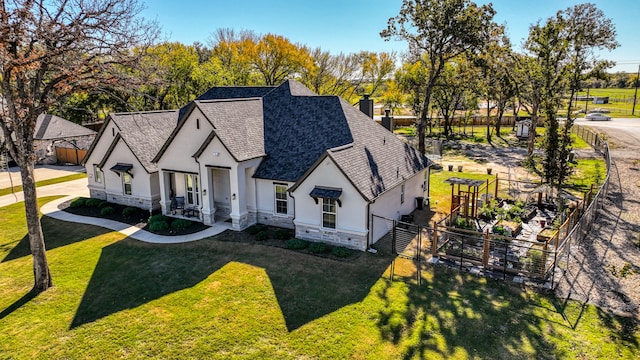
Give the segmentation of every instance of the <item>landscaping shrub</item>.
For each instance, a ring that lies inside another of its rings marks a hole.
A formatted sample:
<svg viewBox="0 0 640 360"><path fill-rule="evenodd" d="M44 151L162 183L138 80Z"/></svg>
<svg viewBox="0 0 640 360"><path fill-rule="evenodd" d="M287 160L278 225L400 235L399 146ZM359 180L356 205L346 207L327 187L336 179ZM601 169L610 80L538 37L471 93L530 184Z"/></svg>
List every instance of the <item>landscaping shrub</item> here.
<svg viewBox="0 0 640 360"><path fill-rule="evenodd" d="M247 233L248 233L251 235L255 235L259 233L267 230L267 227L263 225L257 224L246 229Z"/></svg>
<svg viewBox="0 0 640 360"><path fill-rule="evenodd" d="M157 222L164 222L168 223L169 219L167 216L161 214L157 214L149 217L148 222L150 224Z"/></svg>
<svg viewBox="0 0 640 360"><path fill-rule="evenodd" d="M264 241L269 239L269 235L268 231L259 231L255 236L255 240L260 241Z"/></svg>
<svg viewBox="0 0 640 360"><path fill-rule="evenodd" d="M307 248L309 246L309 242L308 241L296 238L292 238L288 240L287 240L285 244L287 249L289 249L298 250Z"/></svg>
<svg viewBox="0 0 640 360"><path fill-rule="evenodd" d="M134 207L125 207L122 211L122 216L127 217L133 217L138 211L138 209Z"/></svg>
<svg viewBox="0 0 640 360"><path fill-rule="evenodd" d="M105 207L100 210L100 214L104 216L106 215L110 215L114 213L115 211L116 210L112 207L108 206L106 207Z"/></svg>
<svg viewBox="0 0 640 360"><path fill-rule="evenodd" d="M192 226L193 223L189 220L183 219L175 219L171 224L171 228L175 230L183 230L188 228Z"/></svg>
<svg viewBox="0 0 640 360"><path fill-rule="evenodd" d="M152 232L157 232L168 229L169 227L169 225L167 221L163 221L157 220L158 221L150 222L149 225L149 230Z"/></svg>
<svg viewBox="0 0 640 360"><path fill-rule="evenodd" d="M313 253L320 254L328 252L329 248L325 243L318 242L314 242L309 245L308 249Z"/></svg>
<svg viewBox="0 0 640 360"><path fill-rule="evenodd" d="M350 256L353 252L353 250L343 247L334 247L331 252L334 256L342 258L346 258Z"/></svg>
<svg viewBox="0 0 640 360"><path fill-rule="evenodd" d="M291 238L291 234L289 230L283 229L279 229L275 231L274 237L279 240L288 240Z"/></svg>
<svg viewBox="0 0 640 360"><path fill-rule="evenodd" d="M80 197L82 198L77 198L72 201L69 206L72 208L77 208L82 207L86 205L86 200L88 199Z"/></svg>
<svg viewBox="0 0 640 360"><path fill-rule="evenodd" d="M101 200L98 204L97 207L99 208L103 208L107 206L108 206L112 205L107 201L105 200Z"/></svg>
<svg viewBox="0 0 640 360"><path fill-rule="evenodd" d="M85 205L89 207L98 207L103 201L103 200L92 198L90 198L85 201Z"/></svg>

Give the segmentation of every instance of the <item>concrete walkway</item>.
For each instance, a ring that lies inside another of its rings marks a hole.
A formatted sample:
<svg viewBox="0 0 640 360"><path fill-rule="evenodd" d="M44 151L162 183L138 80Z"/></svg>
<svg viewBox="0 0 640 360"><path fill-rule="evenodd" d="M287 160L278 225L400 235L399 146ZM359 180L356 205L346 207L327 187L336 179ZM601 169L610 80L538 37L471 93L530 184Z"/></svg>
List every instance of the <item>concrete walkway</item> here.
<svg viewBox="0 0 640 360"><path fill-rule="evenodd" d="M131 238L145 242L162 244L181 243L194 241L217 235L231 228L230 225L217 224L205 230L193 234L173 236L164 236L151 233L134 226L106 219L81 216L69 213L58 209L58 205L66 201L68 201L78 196L72 195L49 202L41 207L41 213L55 219L70 222L80 223L98 226L119 232Z"/></svg>
<svg viewBox="0 0 640 360"><path fill-rule="evenodd" d="M119 232L129 237L143 242L164 244L179 243L194 241L217 235L228 229L231 229L231 225L227 223L219 223L207 229L193 234L174 236L164 236L151 233L130 225L106 219L81 216L69 213L58 209L58 205L64 202L80 196L88 197L89 193L87 187L87 178L40 187L37 190L38 197L58 195L65 195L65 197L49 202L41 207L41 213L52 218L64 221L98 226ZM15 194L0 196L0 208L9 205L25 200L22 191Z"/></svg>

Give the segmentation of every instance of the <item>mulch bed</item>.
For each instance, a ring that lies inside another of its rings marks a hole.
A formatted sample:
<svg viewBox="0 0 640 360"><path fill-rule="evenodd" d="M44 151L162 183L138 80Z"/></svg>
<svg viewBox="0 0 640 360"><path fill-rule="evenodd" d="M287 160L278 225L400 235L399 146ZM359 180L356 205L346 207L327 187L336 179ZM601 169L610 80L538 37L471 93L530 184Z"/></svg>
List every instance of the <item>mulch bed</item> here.
<svg viewBox="0 0 640 360"><path fill-rule="evenodd" d="M102 208L96 207L83 206L74 208L70 206L71 201L67 201L59 205L59 209L72 214L84 216L108 219L135 226L139 228L159 235L174 236L191 234L210 228L208 226L196 221L192 221L192 225L188 228L179 230L170 229L153 232L149 230L148 219L150 215L148 211L140 209L135 213L126 217L122 215L122 210L128 206L110 203L108 206L112 207L114 210L113 214L105 215L100 214ZM154 211L152 215L159 214L159 211Z"/></svg>
<svg viewBox="0 0 640 360"><path fill-rule="evenodd" d="M358 258L363 252L354 249L348 257L340 257L333 255L330 251L333 246L329 246L326 253L315 253L307 249L288 249L285 240L275 238L276 233L284 231L288 232L290 237L295 236L292 230L270 226L260 225L261 228L269 234L269 238L262 240L257 240L255 235L251 234L249 229L242 231L226 231L216 236L216 240L241 243L250 243L286 249L310 255L340 261L351 261ZM100 214L101 208L97 207L84 206L78 207L70 207L71 201L67 201L59 205L59 209L76 215L108 219L128 224L150 232L148 224L149 212L141 209L132 216L126 217L122 215L122 210L128 206L110 203L108 206L114 208L113 214L105 215ZM151 232L160 235L172 236L192 234L206 229L210 227L198 222L192 221L192 226L183 230L177 230L169 229L161 231ZM160 211L154 211L152 215L160 214Z"/></svg>

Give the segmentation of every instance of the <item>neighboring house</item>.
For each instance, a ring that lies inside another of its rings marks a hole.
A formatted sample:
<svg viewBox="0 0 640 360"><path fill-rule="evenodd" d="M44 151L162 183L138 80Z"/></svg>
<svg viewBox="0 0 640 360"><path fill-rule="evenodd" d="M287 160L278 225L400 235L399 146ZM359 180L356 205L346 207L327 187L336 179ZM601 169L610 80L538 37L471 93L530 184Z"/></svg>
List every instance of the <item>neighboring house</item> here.
<svg viewBox="0 0 640 360"><path fill-rule="evenodd" d="M88 185L91 197L107 200L111 202L138 207L145 209L159 209L160 193L157 167L151 161L174 129L178 118L178 110L170 111L157 111L130 113L118 113L112 114L108 117L83 162L88 174Z"/></svg>
<svg viewBox="0 0 640 360"><path fill-rule="evenodd" d="M70 161L79 164L82 158L93 142L96 136L96 132L87 128L51 114L41 114L37 119L34 134L34 148L38 164L54 164L60 161L65 163L67 159L58 159L57 154L57 149L63 153L68 155Z"/></svg>
<svg viewBox="0 0 640 360"><path fill-rule="evenodd" d="M350 104L336 96L318 96L298 82L289 80L277 87L219 87L213 88L179 111L172 133L152 161L158 170L160 203L163 213L170 215L172 199L177 196L184 197L186 206L206 224L228 221L236 231L258 223L295 229L296 237L364 250L387 232L382 229L371 229L371 215L397 219L415 209L416 199L427 193L429 160ZM101 150L90 153L91 161L103 158L107 147L101 144ZM124 165L126 153L116 161ZM97 142L101 142L105 132L103 127ZM90 188L94 194L93 184L90 178ZM88 173L91 162L87 162Z"/></svg>

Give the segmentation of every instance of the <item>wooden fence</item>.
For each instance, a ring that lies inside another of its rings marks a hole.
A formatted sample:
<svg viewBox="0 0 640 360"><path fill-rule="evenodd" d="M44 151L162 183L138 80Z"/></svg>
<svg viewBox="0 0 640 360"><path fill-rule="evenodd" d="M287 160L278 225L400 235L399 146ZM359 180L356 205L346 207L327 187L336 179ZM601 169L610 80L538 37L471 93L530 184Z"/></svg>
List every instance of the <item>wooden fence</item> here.
<svg viewBox="0 0 640 360"><path fill-rule="evenodd" d="M88 151L79 149L71 148L56 147L56 151L57 161L59 163L80 164L86 155Z"/></svg>

